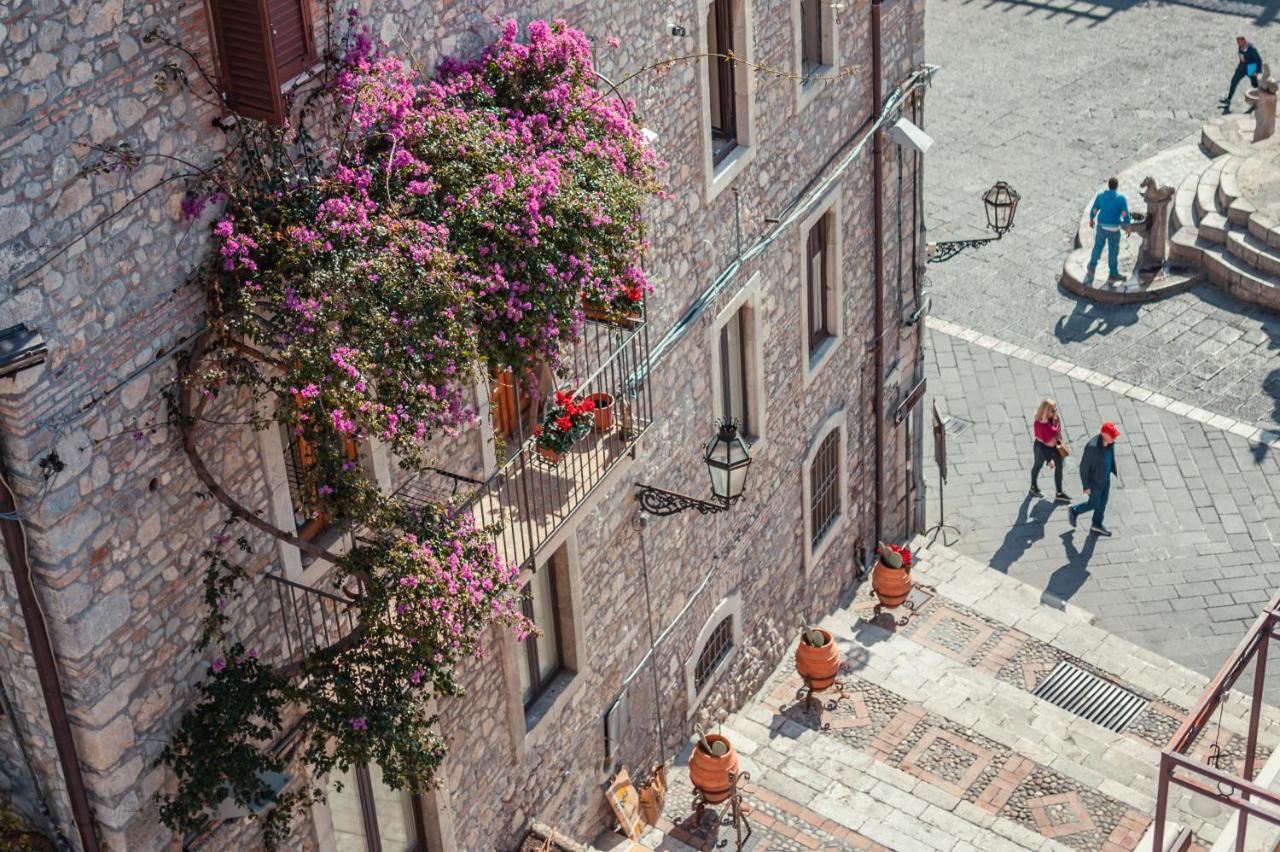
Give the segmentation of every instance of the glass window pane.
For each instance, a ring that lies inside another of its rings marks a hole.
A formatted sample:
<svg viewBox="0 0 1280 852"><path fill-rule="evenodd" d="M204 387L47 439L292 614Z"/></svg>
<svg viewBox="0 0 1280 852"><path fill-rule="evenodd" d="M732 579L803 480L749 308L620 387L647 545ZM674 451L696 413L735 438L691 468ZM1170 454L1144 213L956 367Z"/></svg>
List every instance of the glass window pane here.
<svg viewBox="0 0 1280 852"><path fill-rule="evenodd" d="M368 849L367 838L363 822L356 779L354 770L341 772L336 768L330 772L327 794L328 803L333 825L336 852L364 852ZM342 790L337 790L340 782Z"/></svg>
<svg viewBox="0 0 1280 852"><path fill-rule="evenodd" d="M723 135L724 129L721 125L721 95L719 83L719 59L715 58L720 52L716 26L716 4L713 2L708 9L706 25L707 29L707 50L708 56L706 61L709 77L710 109L712 131L714 135Z"/></svg>
<svg viewBox="0 0 1280 852"><path fill-rule="evenodd" d="M722 331L721 351L722 361L722 384L723 410L725 416L737 418L741 425L743 433L750 434L750 424L746 415L747 408L743 322L745 309L740 309L733 319L728 322Z"/></svg>
<svg viewBox="0 0 1280 852"><path fill-rule="evenodd" d="M385 852L409 852L415 848L416 841L410 792L406 791L395 791L384 783L381 768L374 763L369 768L382 848Z"/></svg>
<svg viewBox="0 0 1280 852"><path fill-rule="evenodd" d="M551 578L554 566L549 563L538 570L530 581L529 587L532 593L533 613L533 620L542 630L543 635L536 640L537 645L540 680L547 681L560 667L558 635L558 626L555 620Z"/></svg>

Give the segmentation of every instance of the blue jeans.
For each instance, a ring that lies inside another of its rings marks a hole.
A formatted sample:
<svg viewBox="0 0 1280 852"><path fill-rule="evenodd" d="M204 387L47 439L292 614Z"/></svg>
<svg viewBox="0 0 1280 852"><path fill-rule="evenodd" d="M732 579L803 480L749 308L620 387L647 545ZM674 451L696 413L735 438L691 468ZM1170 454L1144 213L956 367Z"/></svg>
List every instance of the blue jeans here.
<svg viewBox="0 0 1280 852"><path fill-rule="evenodd" d="M1092 526L1097 527L1104 527L1104 515L1109 495L1109 487L1104 488L1092 488L1087 499L1081 503L1071 506L1071 511L1077 515L1089 511L1093 511Z"/></svg>
<svg viewBox="0 0 1280 852"><path fill-rule="evenodd" d="M1121 230L1110 231L1097 226L1095 240L1088 266L1089 271L1093 271L1097 266L1104 244L1108 247L1109 275L1119 277L1118 264L1118 258Z"/></svg>

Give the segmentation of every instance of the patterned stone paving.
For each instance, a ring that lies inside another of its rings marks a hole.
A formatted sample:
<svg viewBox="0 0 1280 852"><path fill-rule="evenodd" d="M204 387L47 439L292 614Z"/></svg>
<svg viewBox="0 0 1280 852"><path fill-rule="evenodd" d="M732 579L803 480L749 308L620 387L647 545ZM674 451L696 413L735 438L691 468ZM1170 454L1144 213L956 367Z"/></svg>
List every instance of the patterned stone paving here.
<svg viewBox="0 0 1280 852"><path fill-rule="evenodd" d="M961 605L934 595L917 607L904 625L897 622L905 615L888 609L876 617L874 593L867 587L861 590L852 609L868 620L959 662L993 674L1000 680L1032 693L1044 678L1062 661L1067 661L1147 698L1148 703L1126 727L1123 732L1159 749L1164 747L1189 711L1159 700L1148 692L1121 681L1086 661L1010 627L998 623ZM1227 771L1236 773L1241 769L1246 745L1245 737L1225 730L1218 740L1220 751L1217 765ZM1207 764L1214 753L1214 726L1207 726L1189 755ZM1272 751L1260 745L1257 763L1262 766Z"/></svg>
<svg viewBox="0 0 1280 852"><path fill-rule="evenodd" d="M783 670L775 675L763 705L775 714L774 728L782 731L789 722L835 737L892 767L909 774L945 792L972 803L995 816L1011 820L1073 849L1115 851L1133 849L1151 821L1149 817L1052 769L1025 758L1006 747L909 702L882 687L845 672L838 687L831 690L817 713L802 698L802 683L798 676ZM962 647L978 644L988 648L991 637L982 638L978 629ZM921 611L921 626L931 623Z"/></svg>

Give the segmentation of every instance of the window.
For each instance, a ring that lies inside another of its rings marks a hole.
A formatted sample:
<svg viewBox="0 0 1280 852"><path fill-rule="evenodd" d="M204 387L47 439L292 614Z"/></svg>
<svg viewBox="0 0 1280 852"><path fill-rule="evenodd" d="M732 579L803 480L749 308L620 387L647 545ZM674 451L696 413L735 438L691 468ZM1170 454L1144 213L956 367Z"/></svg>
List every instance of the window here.
<svg viewBox="0 0 1280 852"><path fill-rule="evenodd" d="M755 434L749 416L747 348L747 308L743 307L720 330L720 360L721 416L725 419L733 418L737 420L742 434Z"/></svg>
<svg viewBox="0 0 1280 852"><path fill-rule="evenodd" d="M728 656L733 646L733 616L729 615L722 619L715 628L700 654L694 672L694 685L697 692L702 692L708 684L711 676Z"/></svg>
<svg viewBox="0 0 1280 852"><path fill-rule="evenodd" d="M526 711L542 696L563 668L560 621L556 596L555 565L548 563L535 572L525 587L521 598L523 614L540 628L543 635L526 639L523 644L524 657L520 668L523 703Z"/></svg>
<svg viewBox="0 0 1280 852"><path fill-rule="evenodd" d="M802 464L802 503L804 526L803 551L805 572L812 570L836 541L840 540L840 531L845 525L848 485L845 410L841 409L833 414L812 433L815 437Z"/></svg>
<svg viewBox="0 0 1280 852"><path fill-rule="evenodd" d="M687 704L686 717L693 718L702 701L711 691L722 674L730 669L731 662L742 643L742 633L743 629L741 595L736 592L720 601L707 618L693 644L685 664Z"/></svg>
<svg viewBox="0 0 1280 852"><path fill-rule="evenodd" d="M421 801L405 790L395 791L383 782L381 768L374 765L354 767L347 771L332 770L329 777L327 800L333 826L334 847L340 852L410 852L427 849L424 813Z"/></svg>
<svg viewBox="0 0 1280 852"><path fill-rule="evenodd" d="M809 230L806 248L806 280L808 331L808 350L811 358L817 353L823 342L835 334L832 316L836 307L833 300L830 252L831 214L825 214Z"/></svg>
<svg viewBox="0 0 1280 852"><path fill-rule="evenodd" d="M712 0L707 12L707 45L710 101L712 160L716 166L738 145L736 93L736 63L723 57L734 51L733 12L734 0Z"/></svg>
<svg viewBox="0 0 1280 852"><path fill-rule="evenodd" d="M314 484L307 482L307 473L316 463L314 451L310 445L303 437L293 434L291 429L282 423L280 427L281 441L284 448L285 469L296 535L306 541L312 541L323 546L332 542L337 531L334 526L335 517L318 509L318 498ZM353 462L357 461L358 447L353 441L343 439L348 459Z"/></svg>
<svg viewBox="0 0 1280 852"><path fill-rule="evenodd" d="M313 34L309 0L213 0L209 4L210 22L217 53L223 96L229 108L243 115L277 124L283 123L284 111L281 87L317 59Z"/></svg>
<svg viewBox="0 0 1280 852"><path fill-rule="evenodd" d="M800 0L801 58L801 67L805 85L809 83L816 72L825 64L822 46L823 33L822 10L823 0Z"/></svg>
<svg viewBox="0 0 1280 852"><path fill-rule="evenodd" d="M810 511L812 519L811 528L811 547L815 548L834 524L841 512L841 504L839 488L839 430L832 430L822 442L810 468L810 480L812 487Z"/></svg>

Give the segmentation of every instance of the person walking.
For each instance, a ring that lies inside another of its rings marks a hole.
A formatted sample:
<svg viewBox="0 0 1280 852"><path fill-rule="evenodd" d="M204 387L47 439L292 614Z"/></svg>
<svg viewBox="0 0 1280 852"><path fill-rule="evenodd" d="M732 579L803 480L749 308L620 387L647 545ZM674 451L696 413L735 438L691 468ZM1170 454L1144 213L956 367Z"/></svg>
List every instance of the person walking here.
<svg viewBox="0 0 1280 852"><path fill-rule="evenodd" d="M1112 532L1104 526L1104 517L1109 495L1110 477L1118 474L1114 456L1114 445L1121 433L1113 422L1108 421L1101 425L1100 432L1089 441L1081 455L1080 470L1082 484L1088 499L1078 504L1070 506L1068 510L1068 520L1072 527L1076 526L1078 515L1091 510L1093 514L1090 533L1102 536L1111 536Z"/></svg>
<svg viewBox="0 0 1280 852"><path fill-rule="evenodd" d="M1109 280L1122 280L1118 267L1118 259L1121 227L1128 233L1131 220L1126 198L1118 192L1118 178L1113 176L1108 181L1108 188L1097 195L1090 210L1089 227L1096 227L1095 241L1087 269L1090 278L1094 275L1104 244L1108 250Z"/></svg>
<svg viewBox="0 0 1280 852"><path fill-rule="evenodd" d="M1031 494L1039 499L1043 495L1038 486L1038 476L1043 466L1047 464L1054 471L1055 487L1055 503L1069 503L1070 499L1063 489L1063 460L1058 449L1062 442L1060 421L1056 403L1053 399L1046 398L1039 406L1034 417L1033 465L1031 472Z"/></svg>
<svg viewBox="0 0 1280 852"><path fill-rule="evenodd" d="M1257 48L1253 45L1243 36L1238 36L1237 40L1239 60L1231 80L1228 95L1220 100L1224 114L1229 112L1232 99L1239 83L1247 76L1256 89L1259 85L1259 76L1261 72L1263 63Z"/></svg>

